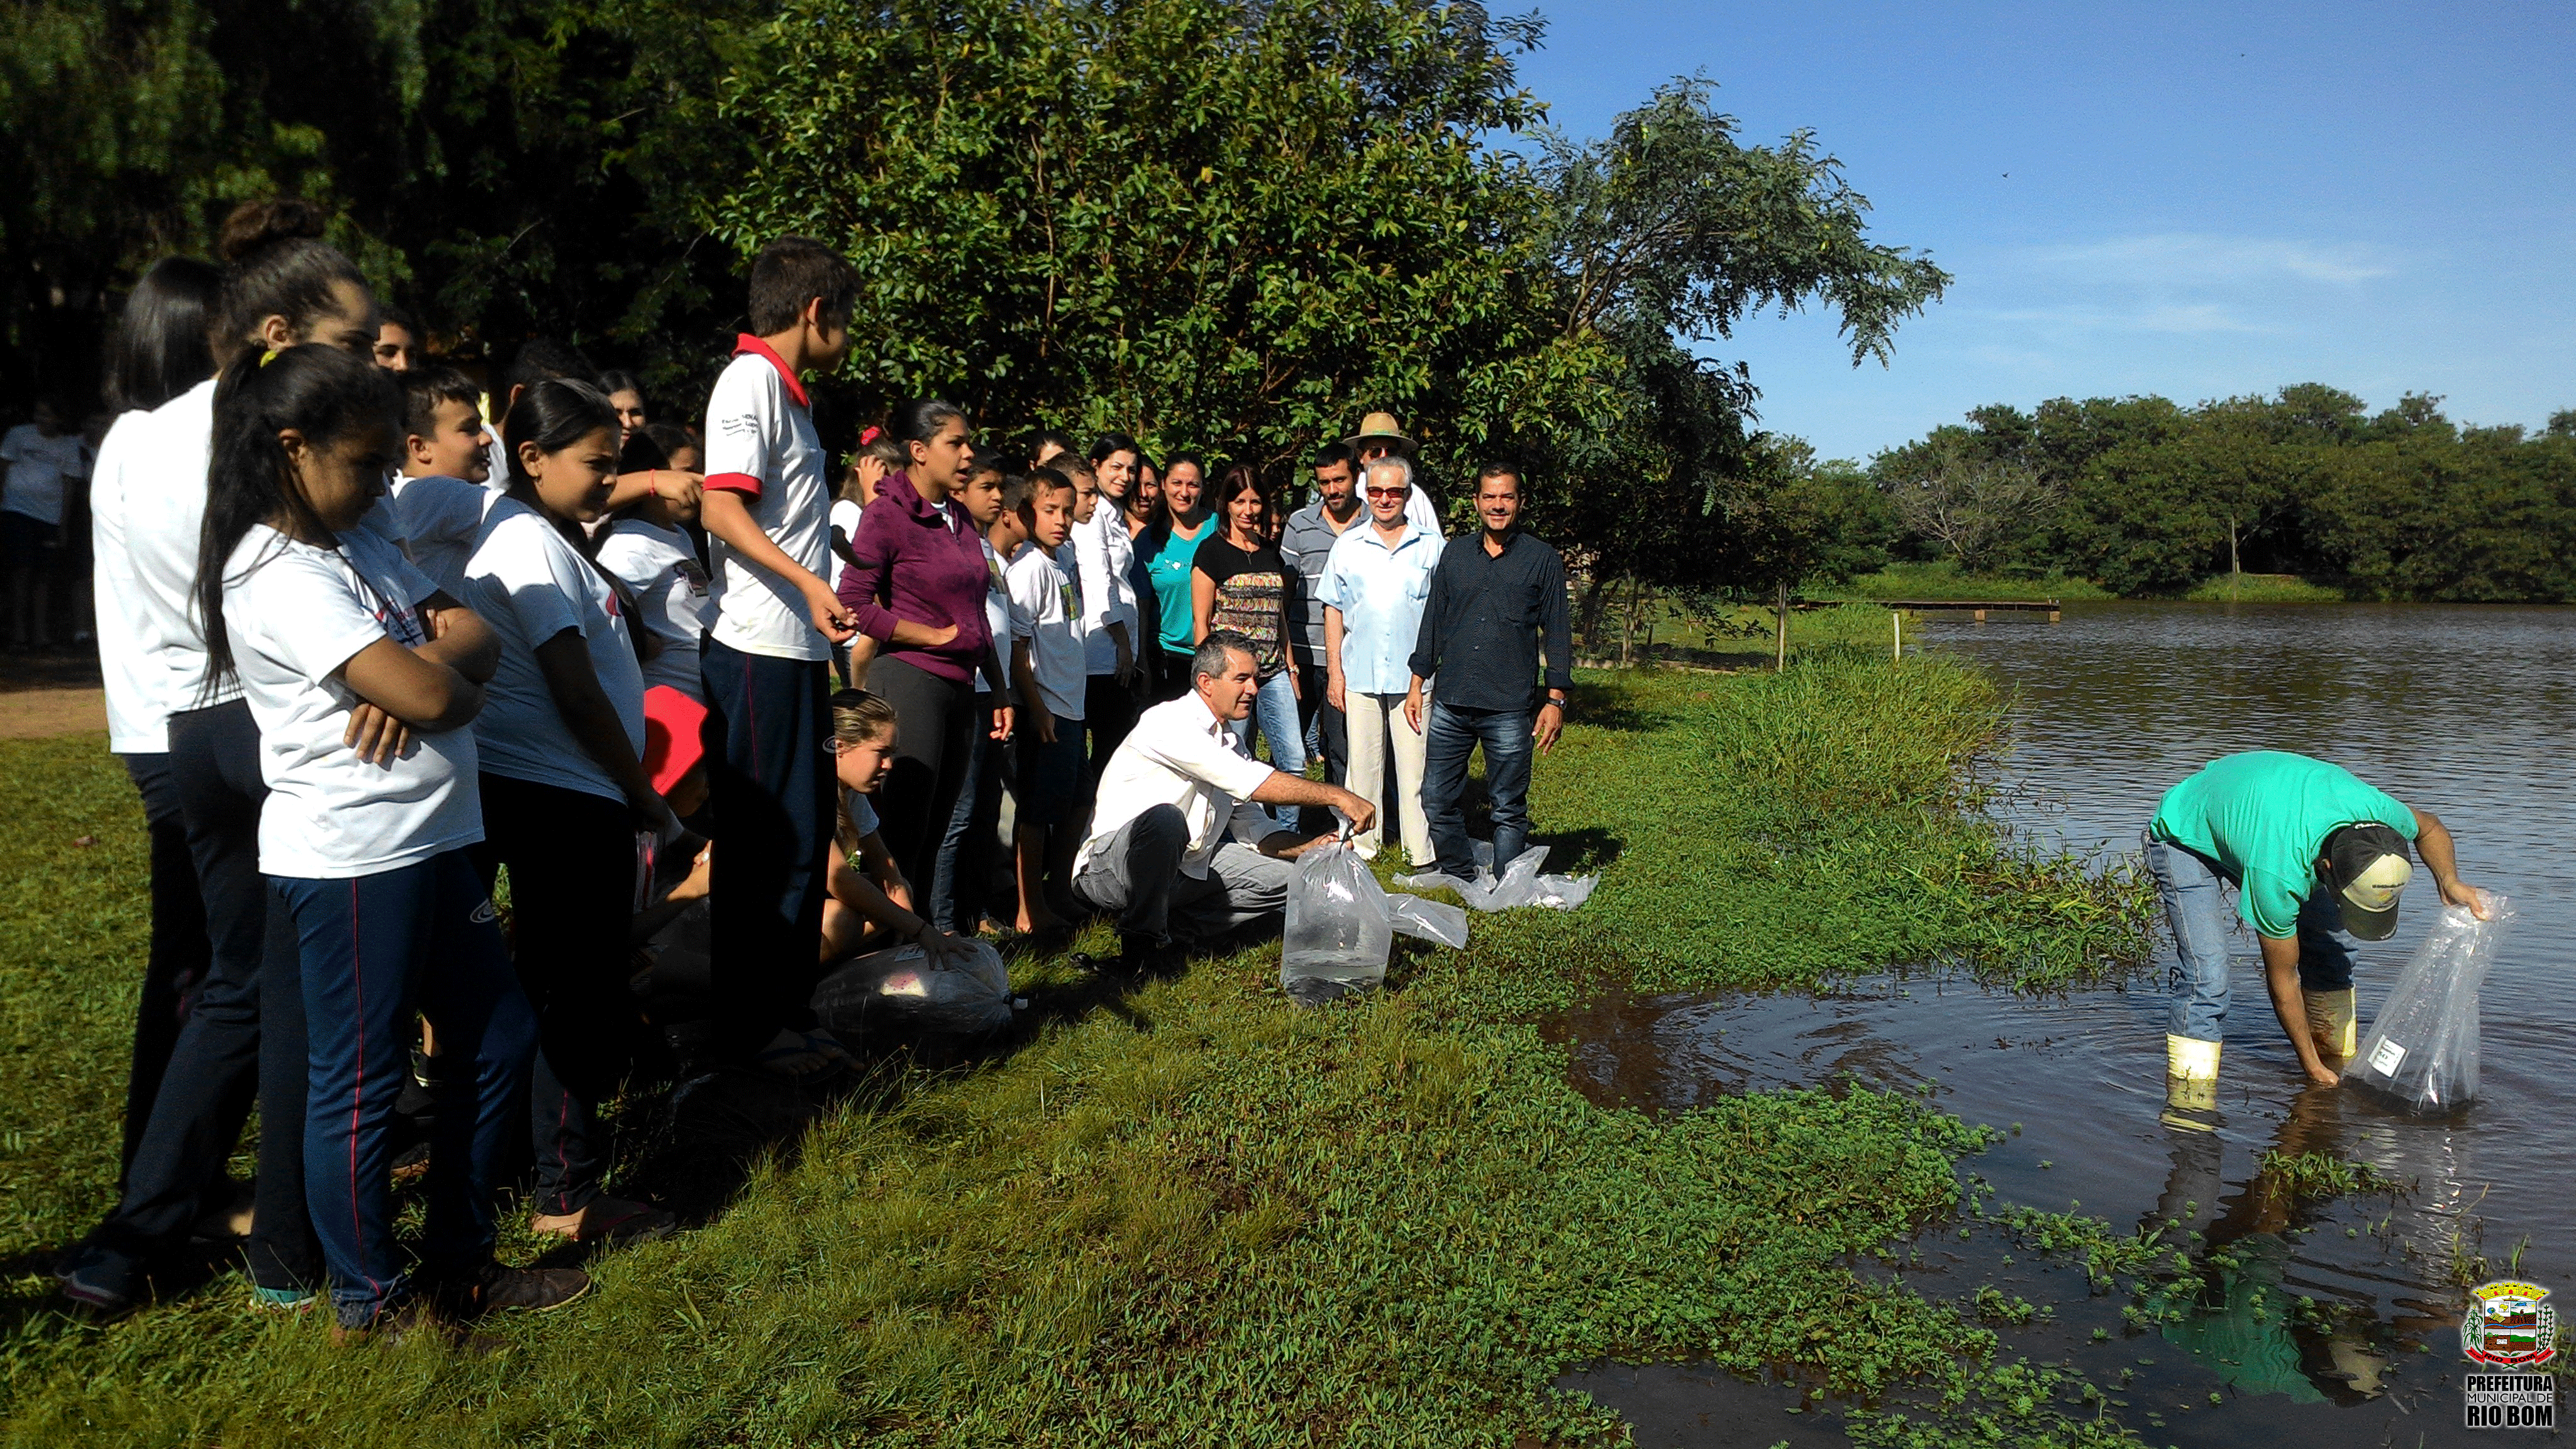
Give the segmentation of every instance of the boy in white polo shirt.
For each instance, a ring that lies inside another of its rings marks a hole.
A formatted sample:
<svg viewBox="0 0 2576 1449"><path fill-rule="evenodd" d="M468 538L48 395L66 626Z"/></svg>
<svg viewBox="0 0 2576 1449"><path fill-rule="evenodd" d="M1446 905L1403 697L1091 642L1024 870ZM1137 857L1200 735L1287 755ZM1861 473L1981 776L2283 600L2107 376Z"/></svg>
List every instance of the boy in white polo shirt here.
<svg viewBox="0 0 2576 1449"><path fill-rule="evenodd" d="M724 835L711 880L713 1006L726 1018L710 1048L721 1054L756 1053L759 1063L787 1075L813 1075L847 1059L837 1042L811 1026L810 996L818 964L834 815L829 712L831 646L853 637L855 621L824 580L829 558L827 466L799 373L830 370L845 357L857 279L848 262L816 240L788 236L766 246L751 265L750 325L710 396L704 431L707 475L700 519L711 540L713 621L701 652L712 804Z"/></svg>

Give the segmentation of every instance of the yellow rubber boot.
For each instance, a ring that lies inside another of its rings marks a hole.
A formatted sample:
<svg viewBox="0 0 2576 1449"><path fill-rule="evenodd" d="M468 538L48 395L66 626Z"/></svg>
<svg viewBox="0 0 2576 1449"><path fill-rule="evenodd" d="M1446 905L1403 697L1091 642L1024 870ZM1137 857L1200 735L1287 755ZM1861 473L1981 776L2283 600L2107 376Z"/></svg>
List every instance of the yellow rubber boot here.
<svg viewBox="0 0 2576 1449"><path fill-rule="evenodd" d="M2319 1054L2337 1064L2352 1057L2357 1049L2355 994L2352 988L2328 991L2303 990L2302 995L2311 1036Z"/></svg>
<svg viewBox="0 0 2576 1449"><path fill-rule="evenodd" d="M2168 1034L2167 1104L2161 1120L2168 1126L2209 1132L2216 1129L2216 1086L2222 1043Z"/></svg>

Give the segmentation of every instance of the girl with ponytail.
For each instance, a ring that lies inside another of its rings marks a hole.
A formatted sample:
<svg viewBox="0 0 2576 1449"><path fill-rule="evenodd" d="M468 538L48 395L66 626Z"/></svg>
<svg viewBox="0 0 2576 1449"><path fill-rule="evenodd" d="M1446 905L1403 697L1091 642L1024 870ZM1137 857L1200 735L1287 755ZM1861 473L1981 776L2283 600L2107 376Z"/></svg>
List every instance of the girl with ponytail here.
<svg viewBox="0 0 2576 1449"><path fill-rule="evenodd" d="M677 1224L667 1211L604 1195L595 1112L626 1075L643 1026L627 984L639 829L670 837L678 827L643 765L645 689L633 599L591 558L584 528L608 509L619 455L619 418L605 395L586 382L547 378L527 387L505 422L507 495L488 512L465 572L464 592L501 641L489 705L476 727L486 841L479 854L487 882L505 864L511 876L515 960L540 1022L542 1039L529 1094L537 1176L532 1227L582 1242L666 1236Z"/></svg>
<svg viewBox="0 0 2576 1449"><path fill-rule="evenodd" d="M268 893L259 869L258 834L264 797L259 733L233 675L209 670L208 626L222 621L196 596L217 391L212 365L241 367L315 343L367 358L377 332L375 303L357 267L322 239L324 216L311 202L290 198L243 204L223 224L210 334L213 350L199 381L147 415L120 469L122 539L100 541L97 573L128 580L126 603L102 627L122 630L116 654L162 732L168 779L197 876L210 959L153 1099L116 1212L56 1271L67 1297L108 1312L130 1304L152 1253L183 1246L210 1192L229 1192L223 1166L241 1129L254 1076L263 1124L248 1268L260 1303L288 1308L306 1302L323 1275L320 1251L304 1211L302 1147L307 1069L296 952L289 936L267 932Z"/></svg>
<svg viewBox="0 0 2576 1449"><path fill-rule="evenodd" d="M258 856L275 909L287 912L298 948L309 1060L303 1148L307 1202L328 1263L338 1333L375 1330L416 1296L393 1235L390 1132L414 1006L435 1022L447 1060L472 1063L470 1095L437 1114L422 1269L440 1306L460 1313L565 1301L587 1287L580 1274L501 1269L493 1262L495 1177L534 1046L535 1018L513 975L487 891L466 850L483 838L472 731L499 653L492 630L416 570L384 536L358 524L382 496L398 433L400 406L389 376L341 348L309 347L237 358L219 381L197 595L206 630L210 685L237 684L258 730L261 774L269 792L258 825Z"/></svg>

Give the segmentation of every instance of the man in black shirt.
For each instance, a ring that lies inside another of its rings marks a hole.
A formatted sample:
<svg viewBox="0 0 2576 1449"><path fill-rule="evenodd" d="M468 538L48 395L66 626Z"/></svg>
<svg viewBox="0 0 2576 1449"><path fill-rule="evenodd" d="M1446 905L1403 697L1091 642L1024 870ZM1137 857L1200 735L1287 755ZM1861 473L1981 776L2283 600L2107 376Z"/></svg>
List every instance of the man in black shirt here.
<svg viewBox="0 0 2576 1449"><path fill-rule="evenodd" d="M1570 678L1570 621L1563 561L1553 548L1518 530L1522 482L1515 468L1487 467L1476 480L1476 508L1483 525L1479 533L1449 541L1436 567L1410 667L1406 720L1425 734L1424 810L1441 872L1466 880L1476 876L1460 800L1474 748L1483 745L1494 837L1494 870L1498 873L1528 845L1527 797L1533 754L1551 749L1561 730ZM1546 654L1545 699L1536 702L1541 638ZM1426 682L1437 675L1437 697L1425 708Z"/></svg>

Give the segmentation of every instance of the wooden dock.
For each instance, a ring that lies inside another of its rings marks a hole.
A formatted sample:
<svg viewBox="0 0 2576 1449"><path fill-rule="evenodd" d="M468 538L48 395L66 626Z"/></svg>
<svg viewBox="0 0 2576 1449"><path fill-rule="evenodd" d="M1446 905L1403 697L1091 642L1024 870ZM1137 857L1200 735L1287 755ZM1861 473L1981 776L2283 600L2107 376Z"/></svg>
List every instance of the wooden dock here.
<svg viewBox="0 0 2576 1449"><path fill-rule="evenodd" d="M1880 600L1882 604L1892 610L1905 611L1970 611L1978 622L1985 622L1990 611L2045 613L2050 624L2061 622L2061 604L2056 600Z"/></svg>

